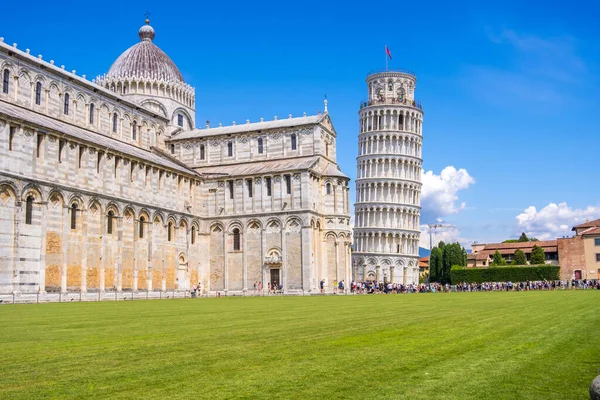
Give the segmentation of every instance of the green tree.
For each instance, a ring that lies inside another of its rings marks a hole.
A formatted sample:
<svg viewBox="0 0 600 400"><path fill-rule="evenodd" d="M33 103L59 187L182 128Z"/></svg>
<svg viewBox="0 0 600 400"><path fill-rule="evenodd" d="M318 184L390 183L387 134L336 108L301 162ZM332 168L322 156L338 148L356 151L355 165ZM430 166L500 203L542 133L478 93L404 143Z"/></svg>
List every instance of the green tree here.
<svg viewBox="0 0 600 400"><path fill-rule="evenodd" d="M522 232L521 236L519 237L518 242L529 242L530 240L527 236L525 232Z"/></svg>
<svg viewBox="0 0 600 400"><path fill-rule="evenodd" d="M514 259L512 263L514 265L527 265L527 261L525 253L522 250L518 249L517 249L514 254Z"/></svg>
<svg viewBox="0 0 600 400"><path fill-rule="evenodd" d="M520 241L517 239L507 239L509 240L505 240L501 243L516 243Z"/></svg>
<svg viewBox="0 0 600 400"><path fill-rule="evenodd" d="M536 245L534 245L531 253L530 262L531 265L540 265L545 264L545 254L543 248Z"/></svg>
<svg viewBox="0 0 600 400"><path fill-rule="evenodd" d="M436 246L431 250L429 262L430 278L430 282L439 282L439 277L441 269L442 261L442 251Z"/></svg>
<svg viewBox="0 0 600 400"><path fill-rule="evenodd" d="M497 266L506 265L507 263L498 250L496 250L493 256L492 263L491 262L490 266Z"/></svg>

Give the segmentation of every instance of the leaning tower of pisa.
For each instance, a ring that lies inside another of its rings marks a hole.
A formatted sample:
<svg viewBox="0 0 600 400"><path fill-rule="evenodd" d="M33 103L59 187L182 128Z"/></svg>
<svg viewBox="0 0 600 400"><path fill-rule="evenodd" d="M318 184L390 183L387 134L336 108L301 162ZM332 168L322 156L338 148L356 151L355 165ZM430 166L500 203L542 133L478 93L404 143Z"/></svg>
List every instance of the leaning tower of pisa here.
<svg viewBox="0 0 600 400"><path fill-rule="evenodd" d="M408 71L390 70L367 75L368 99L361 102L359 114L360 121L357 166L353 264L354 279L407 284L418 283L419 275L418 261L421 181L422 169L422 121L423 113L421 105L415 98L416 76Z"/></svg>

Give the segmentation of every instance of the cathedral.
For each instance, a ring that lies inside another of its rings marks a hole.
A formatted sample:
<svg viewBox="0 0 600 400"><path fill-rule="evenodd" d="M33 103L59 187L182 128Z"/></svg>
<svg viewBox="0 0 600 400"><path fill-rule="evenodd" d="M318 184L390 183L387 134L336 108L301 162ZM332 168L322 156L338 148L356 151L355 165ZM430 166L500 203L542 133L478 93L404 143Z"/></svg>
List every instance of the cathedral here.
<svg viewBox="0 0 600 400"><path fill-rule="evenodd" d="M336 281L352 281L349 180L336 163L336 133L325 105L323 113L256 121L196 128L195 89L187 84L174 62L154 43L155 31L147 22L139 31L139 42L123 52L104 75L92 80L31 53L0 41L0 294L15 293L123 292L187 290L200 283L205 292L235 295L251 294L255 284L275 284L287 294L316 294L323 279L328 292Z"/></svg>

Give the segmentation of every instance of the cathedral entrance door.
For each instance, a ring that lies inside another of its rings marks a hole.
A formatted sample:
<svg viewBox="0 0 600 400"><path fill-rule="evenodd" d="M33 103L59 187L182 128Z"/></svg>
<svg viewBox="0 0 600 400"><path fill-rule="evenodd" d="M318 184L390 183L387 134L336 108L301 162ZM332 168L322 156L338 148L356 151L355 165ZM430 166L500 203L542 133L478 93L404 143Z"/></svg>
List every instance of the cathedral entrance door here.
<svg viewBox="0 0 600 400"><path fill-rule="evenodd" d="M277 290L279 289L280 283L280 269L277 269L273 268L271 269L270 270L270 282L272 285L276 285L274 289Z"/></svg>

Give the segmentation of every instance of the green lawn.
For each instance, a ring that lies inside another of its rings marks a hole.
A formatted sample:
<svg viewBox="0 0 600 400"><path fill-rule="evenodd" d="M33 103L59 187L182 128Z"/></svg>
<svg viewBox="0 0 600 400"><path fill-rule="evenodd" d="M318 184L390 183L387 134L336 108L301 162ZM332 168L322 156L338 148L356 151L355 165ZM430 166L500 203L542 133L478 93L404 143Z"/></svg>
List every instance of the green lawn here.
<svg viewBox="0 0 600 400"><path fill-rule="evenodd" d="M264 298L235 298L0 306L0 399L87 398L133 399L256 398L343 399L423 398L586 399L589 384L600 371L600 290L560 292L474 293Z"/></svg>

